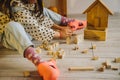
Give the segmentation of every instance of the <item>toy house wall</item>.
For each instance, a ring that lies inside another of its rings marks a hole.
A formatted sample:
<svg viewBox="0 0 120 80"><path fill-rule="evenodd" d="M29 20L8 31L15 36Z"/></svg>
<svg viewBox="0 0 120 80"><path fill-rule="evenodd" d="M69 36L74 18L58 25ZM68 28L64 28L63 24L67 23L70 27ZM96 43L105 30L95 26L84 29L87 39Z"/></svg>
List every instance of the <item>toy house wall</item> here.
<svg viewBox="0 0 120 80"><path fill-rule="evenodd" d="M90 9L92 10L88 11L87 16L88 24L88 28L91 29L105 30L105 29L108 25L107 26L108 22L108 16L109 14L107 10L106 11L106 7L105 9L101 4L98 4L96 5L92 8Z"/></svg>

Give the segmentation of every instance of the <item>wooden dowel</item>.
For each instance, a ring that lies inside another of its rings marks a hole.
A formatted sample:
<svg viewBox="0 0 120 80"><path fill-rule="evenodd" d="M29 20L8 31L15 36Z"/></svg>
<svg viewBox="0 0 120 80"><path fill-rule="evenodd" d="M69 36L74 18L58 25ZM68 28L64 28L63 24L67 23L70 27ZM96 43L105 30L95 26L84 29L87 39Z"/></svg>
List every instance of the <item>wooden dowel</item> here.
<svg viewBox="0 0 120 80"><path fill-rule="evenodd" d="M94 69L94 67L71 67L67 70L72 71L93 71Z"/></svg>

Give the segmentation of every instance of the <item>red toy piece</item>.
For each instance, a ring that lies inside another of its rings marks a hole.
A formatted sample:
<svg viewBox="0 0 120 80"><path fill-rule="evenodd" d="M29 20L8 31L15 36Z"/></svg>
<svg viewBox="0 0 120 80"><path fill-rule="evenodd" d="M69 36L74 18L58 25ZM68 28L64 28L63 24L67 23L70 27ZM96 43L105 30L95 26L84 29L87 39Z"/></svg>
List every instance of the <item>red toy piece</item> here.
<svg viewBox="0 0 120 80"><path fill-rule="evenodd" d="M87 21L77 20L72 20L74 21L70 21L68 24L68 26L72 29L70 30L74 31L85 28L87 24Z"/></svg>
<svg viewBox="0 0 120 80"><path fill-rule="evenodd" d="M44 62L40 63L37 68L38 68L38 71L41 77L42 75L43 79L44 80L57 80L57 78L58 78L60 73L56 65L56 62L54 60L50 60L52 61Z"/></svg>

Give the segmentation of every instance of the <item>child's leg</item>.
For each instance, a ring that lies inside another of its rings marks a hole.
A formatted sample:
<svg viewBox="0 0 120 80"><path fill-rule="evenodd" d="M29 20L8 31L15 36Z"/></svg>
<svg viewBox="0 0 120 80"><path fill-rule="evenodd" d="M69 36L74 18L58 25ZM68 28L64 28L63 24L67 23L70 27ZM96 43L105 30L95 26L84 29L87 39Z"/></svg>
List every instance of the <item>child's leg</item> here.
<svg viewBox="0 0 120 80"><path fill-rule="evenodd" d="M24 55L25 59L26 57L27 59L32 61L36 66L37 67L40 74L41 75L43 76L44 80L56 80L59 74L59 72L57 68L55 63L52 61L46 62L42 62L40 57L37 55L35 54L37 54L34 50L32 42L30 41L25 31L24 30L23 25L22 27L19 23L15 22L10 22L5 29L4 34L3 41L2 41L4 46L8 48L14 49L18 50L19 53L23 55ZM46 72L43 72L44 69Z"/></svg>
<svg viewBox="0 0 120 80"><path fill-rule="evenodd" d="M5 28L2 42L5 47L7 48L14 49L18 50L19 53L23 55L25 49L29 46L35 46L33 44L28 37L22 25L16 22L12 22L14 21L10 22L6 25L6 28Z"/></svg>
<svg viewBox="0 0 120 80"><path fill-rule="evenodd" d="M78 20L77 21L74 19L73 18L68 18L61 15L60 14L54 12L46 8L44 8L44 11L43 12L45 16L49 17L55 23L59 25L62 25L62 26L70 26L71 27L69 24L69 23L72 24L73 26L75 26L75 27L79 27L79 24L81 24L81 23L84 24L83 21L79 21L79 22L77 22ZM78 26L76 26L76 23ZM73 22L75 22L73 23ZM70 23L71 22L71 23Z"/></svg>
<svg viewBox="0 0 120 80"><path fill-rule="evenodd" d="M68 22L73 21L75 19L65 17L57 13L53 12L53 11L46 8L44 8L44 12L43 10L44 15L48 17L53 20L53 22L59 25L66 26L67 26Z"/></svg>
<svg viewBox="0 0 120 80"><path fill-rule="evenodd" d="M53 11L46 8L44 8L43 11L44 16L46 16L50 18L53 22L59 25L61 24L62 16L60 14L53 12Z"/></svg>

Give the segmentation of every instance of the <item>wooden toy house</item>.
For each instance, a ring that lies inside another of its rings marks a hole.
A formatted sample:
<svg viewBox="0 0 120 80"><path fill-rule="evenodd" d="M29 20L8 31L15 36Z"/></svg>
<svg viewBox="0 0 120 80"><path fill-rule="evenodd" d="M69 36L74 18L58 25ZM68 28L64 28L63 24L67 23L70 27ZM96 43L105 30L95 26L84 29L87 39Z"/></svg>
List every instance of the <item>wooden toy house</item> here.
<svg viewBox="0 0 120 80"><path fill-rule="evenodd" d="M83 12L84 14L87 13L87 26L84 32L84 38L87 39L97 40L104 41L106 40L106 32L108 25L108 20L109 14L112 15L113 14L105 5L101 0L97 0L91 5Z"/></svg>

